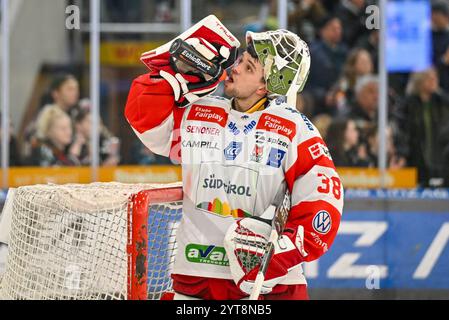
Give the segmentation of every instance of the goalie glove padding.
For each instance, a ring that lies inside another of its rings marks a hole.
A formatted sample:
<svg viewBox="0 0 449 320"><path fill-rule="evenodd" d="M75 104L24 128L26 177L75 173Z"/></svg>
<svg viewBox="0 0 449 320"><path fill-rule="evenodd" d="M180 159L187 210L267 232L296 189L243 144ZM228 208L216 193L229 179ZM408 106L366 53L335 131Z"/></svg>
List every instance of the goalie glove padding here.
<svg viewBox="0 0 449 320"><path fill-rule="evenodd" d="M246 218L236 221L230 226L225 236L224 245L229 260L231 272L234 281L241 291L249 295L252 291L262 258L265 253L272 228L271 225L259 219L251 218ZM303 258L299 251L288 236L284 234L274 243L275 247L274 254L269 264L263 285L261 290L261 294L269 294L275 286L285 279L289 271L293 268L298 266L303 260Z"/></svg>
<svg viewBox="0 0 449 320"><path fill-rule="evenodd" d="M240 43L221 23L215 16L211 15L202 20L179 36L166 44L149 52L142 54L141 60L151 71L155 71L170 84L173 89L176 105L183 107L187 106L201 98L214 92L217 88L219 84L225 77L224 70L235 62L236 53ZM219 71L213 78L205 77L203 74L194 72L184 72L178 68L176 61L170 56L169 49L174 40L181 39L191 46L206 59L217 65Z"/></svg>

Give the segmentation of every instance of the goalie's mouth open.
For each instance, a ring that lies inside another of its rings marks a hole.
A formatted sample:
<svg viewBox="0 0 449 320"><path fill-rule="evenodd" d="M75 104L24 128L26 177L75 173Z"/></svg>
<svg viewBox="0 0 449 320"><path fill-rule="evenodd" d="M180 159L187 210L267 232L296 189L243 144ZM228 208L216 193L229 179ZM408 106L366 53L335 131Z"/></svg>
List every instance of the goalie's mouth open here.
<svg viewBox="0 0 449 320"><path fill-rule="evenodd" d="M234 81L233 76L232 78L232 74L228 74L228 76L226 78L225 82L228 83L233 83Z"/></svg>

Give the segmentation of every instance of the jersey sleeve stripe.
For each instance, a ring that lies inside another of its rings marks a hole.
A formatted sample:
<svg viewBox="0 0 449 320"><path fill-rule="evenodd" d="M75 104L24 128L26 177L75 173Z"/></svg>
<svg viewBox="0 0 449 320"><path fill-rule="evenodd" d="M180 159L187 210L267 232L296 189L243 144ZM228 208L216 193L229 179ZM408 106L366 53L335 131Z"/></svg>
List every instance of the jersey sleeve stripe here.
<svg viewBox="0 0 449 320"><path fill-rule="evenodd" d="M287 170L285 175L287 184L290 190L292 190L294 182L298 177L307 173L314 165L318 165L335 169L335 167L328 151L326 145L321 137L317 136L300 143L297 147L297 157L295 162Z"/></svg>

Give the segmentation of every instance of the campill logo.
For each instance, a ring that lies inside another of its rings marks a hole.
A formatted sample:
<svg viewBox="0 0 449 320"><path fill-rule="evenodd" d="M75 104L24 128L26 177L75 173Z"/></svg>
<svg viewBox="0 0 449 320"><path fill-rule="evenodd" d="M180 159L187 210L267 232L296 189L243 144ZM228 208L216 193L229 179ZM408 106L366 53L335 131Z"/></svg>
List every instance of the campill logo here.
<svg viewBox="0 0 449 320"><path fill-rule="evenodd" d="M187 261L194 263L208 264L222 266L229 266L229 260L227 256L224 248L213 245L187 244L185 251L185 254Z"/></svg>
<svg viewBox="0 0 449 320"><path fill-rule="evenodd" d="M207 141L192 141L188 140L186 141L182 141L182 146L185 148L200 148L219 150L218 144L217 142Z"/></svg>

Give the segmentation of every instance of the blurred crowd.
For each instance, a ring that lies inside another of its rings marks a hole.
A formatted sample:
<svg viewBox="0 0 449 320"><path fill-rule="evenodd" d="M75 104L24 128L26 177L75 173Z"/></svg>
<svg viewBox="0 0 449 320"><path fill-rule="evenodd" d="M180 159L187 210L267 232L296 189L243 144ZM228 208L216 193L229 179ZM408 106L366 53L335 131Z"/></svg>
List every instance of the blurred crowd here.
<svg viewBox="0 0 449 320"><path fill-rule="evenodd" d="M21 165L47 167L54 166L85 166L90 165L92 160L91 149L91 137L92 131L91 106L89 100L80 98L79 82L72 74L56 74L47 92L42 98L42 102L33 120L28 125L25 130L24 141L19 149L16 137L11 134L10 143L10 166L16 166ZM117 165L120 161L119 146L120 140L111 133L100 120L99 124L100 138L100 164L105 165Z"/></svg>
<svg viewBox="0 0 449 320"><path fill-rule="evenodd" d="M377 2L365 0L342 0L338 1L312 0L296 0L289 16L289 26L309 43L312 60L311 72L307 84L297 107L308 116L319 129L328 145L336 166L354 167L376 167L378 163L378 152L379 146L377 121L379 96L378 57L379 31L366 28L365 22L368 17L366 7ZM449 186L449 1L432 1L431 17L433 53L432 66L426 70L408 74L389 74L387 142L387 164L390 169L409 167L418 167L418 179L421 186Z"/></svg>
<svg viewBox="0 0 449 320"><path fill-rule="evenodd" d="M373 0L290 0L288 10L288 28L299 35L309 44L312 59L311 72L305 89L298 97L297 109L307 115L317 127L328 145L336 165L342 167L378 167L379 140L377 123L379 94L378 63L379 30L366 28L367 13L366 7L378 2ZM389 74L387 142L387 164L390 169L409 167L417 167L420 186L449 186L449 2L445 0L431 0L431 12L433 66L418 73ZM15 139L11 139L11 165L31 165L42 166L65 165L89 165L91 161L90 139L91 135L91 114L89 101L80 97L78 80L70 74L56 76L48 91L47 102L43 102L35 119L28 127L24 146L18 151ZM245 6L253 8L254 17L242 20L243 30L262 31L277 28L277 0L259 1L248 0ZM131 22L145 20L141 6L148 6L150 2L136 1L136 5L130 6L129 2L121 0L105 0L103 19L111 21ZM98 123L101 129L100 141L101 165L120 165L120 140L109 131L103 123ZM170 164L168 159L153 154L137 140L131 147L134 164ZM160 0L151 2L156 22L173 22L176 1ZM235 20L230 14L242 1L214 1L214 13L225 22ZM192 5L197 5L203 1L194 1Z"/></svg>

